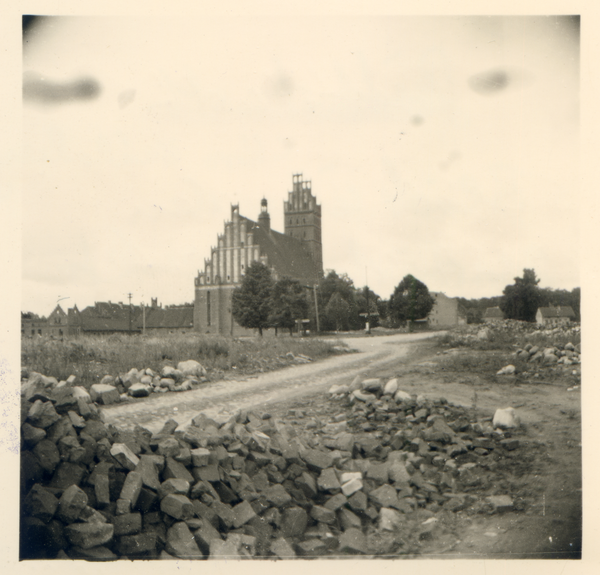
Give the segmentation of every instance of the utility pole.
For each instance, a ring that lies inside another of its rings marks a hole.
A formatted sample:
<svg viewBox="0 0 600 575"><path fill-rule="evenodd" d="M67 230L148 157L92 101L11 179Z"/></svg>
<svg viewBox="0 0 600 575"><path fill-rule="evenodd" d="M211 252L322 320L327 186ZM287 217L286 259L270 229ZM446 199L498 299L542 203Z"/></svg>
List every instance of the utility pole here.
<svg viewBox="0 0 600 575"><path fill-rule="evenodd" d="M315 303L316 318L317 326L317 333L321 332L320 331L319 312L318 308L317 289L317 284L314 284L313 287Z"/></svg>
<svg viewBox="0 0 600 575"><path fill-rule="evenodd" d="M132 327L132 311L131 302L132 294L130 293L128 294L129 302L129 333L131 333Z"/></svg>

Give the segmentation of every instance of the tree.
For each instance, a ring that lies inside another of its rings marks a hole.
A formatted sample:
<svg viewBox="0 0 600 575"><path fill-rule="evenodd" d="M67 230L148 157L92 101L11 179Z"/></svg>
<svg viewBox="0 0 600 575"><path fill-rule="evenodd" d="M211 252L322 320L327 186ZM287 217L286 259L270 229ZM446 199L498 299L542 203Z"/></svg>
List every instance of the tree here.
<svg viewBox="0 0 600 575"><path fill-rule="evenodd" d="M523 269L523 277L514 277L515 283L504 288L500 308L507 319L513 319L531 322L535 321L536 312L542 301L541 289L537 287L540 281L536 276L534 269Z"/></svg>
<svg viewBox="0 0 600 575"><path fill-rule="evenodd" d="M232 313L234 318L240 326L259 330L259 336L263 335L262 330L269 327L269 316L271 308L271 294L273 286L273 280L269 270L262 262L254 261L247 269L244 277L241 286L235 289L232 296Z"/></svg>
<svg viewBox="0 0 600 575"><path fill-rule="evenodd" d="M380 299L378 295L366 286L355 292L355 299L357 311L362 321L366 322L368 318L371 327L377 327L379 324L379 313L378 300ZM361 314L366 314L369 313L369 316L361 316Z"/></svg>
<svg viewBox="0 0 600 575"><path fill-rule="evenodd" d="M326 318L335 326L335 331L340 331L347 328L349 309L349 305L339 292L335 292L331 297L325 309Z"/></svg>
<svg viewBox="0 0 600 575"><path fill-rule="evenodd" d="M308 314L308 304L304 290L298 281L285 277L274 284L271 294L269 324L277 330L279 328L288 328L291 334L295 326L295 319L305 319Z"/></svg>
<svg viewBox="0 0 600 575"><path fill-rule="evenodd" d="M412 275L407 274L394 290L389 302L389 309L392 320L396 325L406 321L411 322L426 317L434 306L434 299L430 294L427 286Z"/></svg>

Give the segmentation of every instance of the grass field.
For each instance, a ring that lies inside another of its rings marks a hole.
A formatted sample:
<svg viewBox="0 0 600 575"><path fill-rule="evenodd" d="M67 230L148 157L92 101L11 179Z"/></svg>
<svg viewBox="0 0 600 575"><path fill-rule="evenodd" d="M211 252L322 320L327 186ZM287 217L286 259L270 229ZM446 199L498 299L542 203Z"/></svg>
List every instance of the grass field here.
<svg viewBox="0 0 600 575"><path fill-rule="evenodd" d="M97 336L84 336L76 339L63 341L46 338L22 339L21 364L23 370L36 372L63 380L74 374L86 388L97 382L105 375L116 375L127 372L132 368L159 371L165 365L176 366L178 362L193 359L199 361L208 371L210 380L220 378L226 372L235 372L247 374L273 370L293 363L293 359L285 355L291 352L294 356L305 355L314 360L323 358L336 353L334 346L344 345L335 340L324 341L316 338L294 338L282 335L278 337L267 335L263 337L237 339L214 336L210 337L192 334L173 334L150 337L113 334L105 337Z"/></svg>

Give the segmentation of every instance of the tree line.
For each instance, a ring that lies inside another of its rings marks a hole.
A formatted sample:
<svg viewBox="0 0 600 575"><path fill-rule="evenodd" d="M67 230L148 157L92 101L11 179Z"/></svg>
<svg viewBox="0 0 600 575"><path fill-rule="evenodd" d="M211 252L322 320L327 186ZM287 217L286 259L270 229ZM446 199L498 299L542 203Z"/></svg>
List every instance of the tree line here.
<svg viewBox="0 0 600 575"><path fill-rule="evenodd" d="M580 286L571 290L546 288L539 288L540 279L536 277L535 269L524 268L522 277L514 277L514 283L505 286L502 295L488 298L470 299L458 298L460 304L466 312L468 323L479 323L483 321L483 315L488 307L499 307L503 313L505 318L531 322L535 321L535 317L539 307L571 307L574 313L574 321L581 322L581 313L580 309L581 291Z"/></svg>
<svg viewBox="0 0 600 575"><path fill-rule="evenodd" d="M297 325L295 320L309 320L310 329L324 331L344 331L365 329L367 320L372 328L381 325L396 327L426 317L433 307L434 300L425 284L410 275L404 277L387 301L367 287L357 288L347 274L340 275L331 269L315 286L302 285L299 281L284 277L275 281L267 267L260 262L255 261L247 269L241 285L234 290L232 298L232 315L239 325L257 330L261 334L267 328L286 329L292 333Z"/></svg>
<svg viewBox="0 0 600 575"><path fill-rule="evenodd" d="M297 327L296 320L309 320L309 329L324 331L348 331L365 329L367 320L372 328L380 325L391 328L410 327L414 321L426 318L431 311L435 301L425 284L410 274L404 276L388 299L384 299L367 287L357 288L347 274L339 274L331 269L314 287L286 277L274 280L269 269L262 262L255 261L247 269L241 285L234 290L232 302L233 317L241 326L258 330L260 336L265 328L286 329L292 333ZM523 276L514 278L514 283L506 286L500 296L475 299L457 298L466 313L468 323L480 323L487 308L499 306L506 318L533 322L539 306L570 306L575 313L574 321L580 321L580 287L570 291L539 287L539 281L533 269L523 269Z"/></svg>

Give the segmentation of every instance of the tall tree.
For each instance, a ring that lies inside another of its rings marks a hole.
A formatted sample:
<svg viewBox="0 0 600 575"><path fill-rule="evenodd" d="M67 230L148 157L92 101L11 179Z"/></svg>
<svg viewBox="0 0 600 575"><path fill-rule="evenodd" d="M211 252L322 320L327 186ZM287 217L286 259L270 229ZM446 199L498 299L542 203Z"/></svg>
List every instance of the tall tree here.
<svg viewBox="0 0 600 575"><path fill-rule="evenodd" d="M523 269L523 277L514 277L515 283L505 287L503 291L503 295L500 306L507 319L513 319L531 322L535 321L536 312L542 301L542 296L541 291L538 287L540 280L537 278L534 269Z"/></svg>
<svg viewBox="0 0 600 575"><path fill-rule="evenodd" d="M418 319L425 318L433 308L434 300L425 284L408 273L402 280L395 289L389 301L389 309L393 322L397 325L405 321L412 322Z"/></svg>
<svg viewBox="0 0 600 575"><path fill-rule="evenodd" d="M325 316L335 327L336 332L347 328L348 322L349 305L339 292L335 292L331 297L325 309Z"/></svg>
<svg viewBox="0 0 600 575"><path fill-rule="evenodd" d="M254 261L247 269L241 285L234 290L232 297L232 313L234 318L240 326L254 329L258 329L259 335L263 336L263 329L269 327L269 316L271 309L271 293L274 283L269 269L262 262Z"/></svg>
<svg viewBox="0 0 600 575"><path fill-rule="evenodd" d="M272 327L289 329L291 334L296 324L296 319L303 319L307 318L308 312L308 303L305 292L303 288L298 281L285 277L276 282L273 287L271 294L271 306L269 322Z"/></svg>

